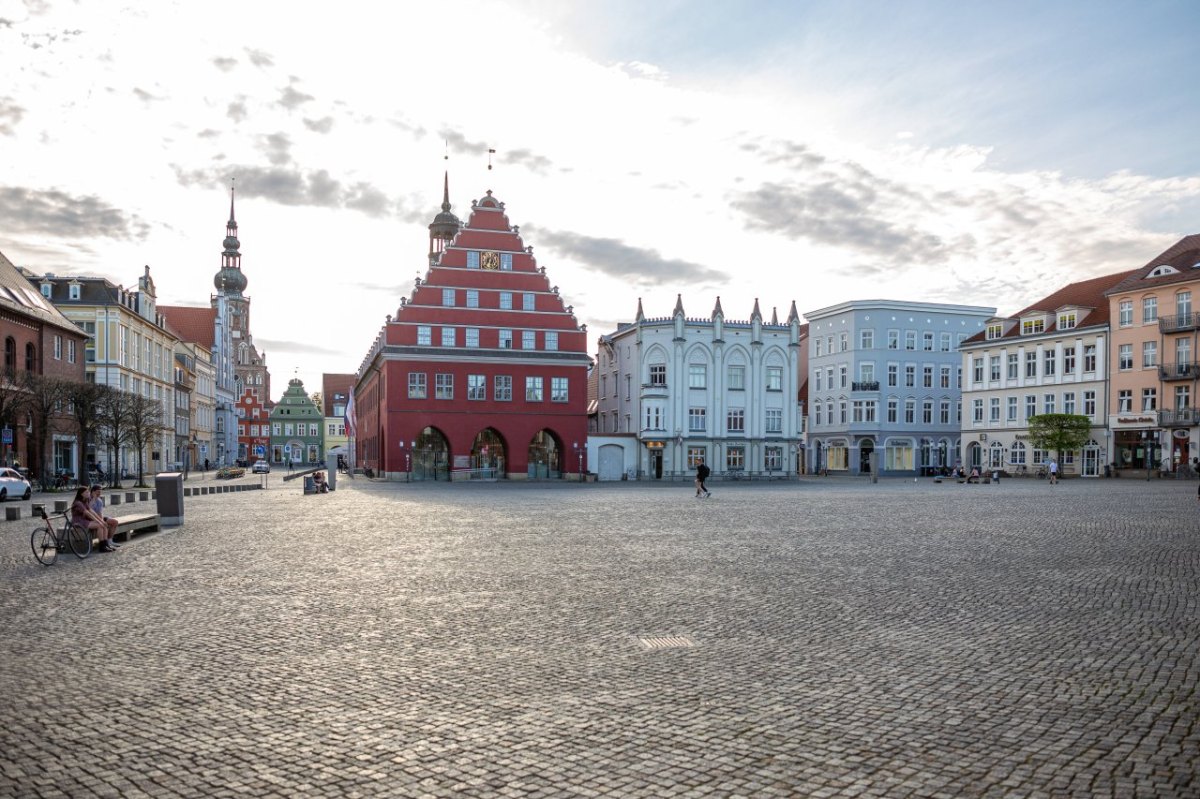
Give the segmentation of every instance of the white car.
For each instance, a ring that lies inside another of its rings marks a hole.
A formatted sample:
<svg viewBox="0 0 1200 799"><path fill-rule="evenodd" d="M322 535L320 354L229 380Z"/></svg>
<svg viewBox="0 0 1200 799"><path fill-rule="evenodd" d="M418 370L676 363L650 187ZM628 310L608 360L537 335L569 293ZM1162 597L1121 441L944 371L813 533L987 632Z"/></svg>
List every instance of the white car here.
<svg viewBox="0 0 1200 799"><path fill-rule="evenodd" d="M259 474L265 474L270 472L270 463L263 459L261 459L256 461L252 466L252 473Z"/></svg>
<svg viewBox="0 0 1200 799"><path fill-rule="evenodd" d="M30 499L32 492L30 483L18 472L11 468L0 468L0 503L10 498Z"/></svg>

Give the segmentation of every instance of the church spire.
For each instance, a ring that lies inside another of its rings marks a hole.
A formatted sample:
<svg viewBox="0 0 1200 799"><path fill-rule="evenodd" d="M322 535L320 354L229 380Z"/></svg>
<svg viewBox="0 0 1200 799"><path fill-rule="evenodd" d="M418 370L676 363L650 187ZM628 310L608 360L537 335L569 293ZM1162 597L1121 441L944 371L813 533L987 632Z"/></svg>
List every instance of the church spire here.
<svg viewBox="0 0 1200 799"><path fill-rule="evenodd" d="M213 280L218 292L239 295L245 290L247 282L240 265L240 242L237 235L238 229L234 211L234 188L231 183L231 194L230 217L227 223L226 234L223 242L224 248L221 258L221 268Z"/></svg>
<svg viewBox="0 0 1200 799"><path fill-rule="evenodd" d="M448 170L444 174L443 201L441 205L441 212L436 215L433 221L429 226L430 236L429 263L433 265L439 262L442 255L461 227L461 222L451 211L452 206L449 199L448 180Z"/></svg>

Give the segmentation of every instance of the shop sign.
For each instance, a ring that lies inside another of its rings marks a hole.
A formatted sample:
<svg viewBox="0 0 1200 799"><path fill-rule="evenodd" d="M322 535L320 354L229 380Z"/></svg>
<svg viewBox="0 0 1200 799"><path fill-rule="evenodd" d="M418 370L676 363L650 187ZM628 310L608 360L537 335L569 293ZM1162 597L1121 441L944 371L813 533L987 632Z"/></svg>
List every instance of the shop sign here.
<svg viewBox="0 0 1200 799"><path fill-rule="evenodd" d="M1116 420L1118 424L1153 424L1157 422L1157 418L1152 415L1144 415L1135 417L1129 416L1118 416Z"/></svg>
<svg viewBox="0 0 1200 799"><path fill-rule="evenodd" d="M660 440L648 440L644 442L647 449L657 450L661 450L665 448L665 442Z"/></svg>
<svg viewBox="0 0 1200 799"><path fill-rule="evenodd" d="M1173 437L1176 439L1185 440L1189 438L1189 431L1181 429L1173 430Z"/></svg>

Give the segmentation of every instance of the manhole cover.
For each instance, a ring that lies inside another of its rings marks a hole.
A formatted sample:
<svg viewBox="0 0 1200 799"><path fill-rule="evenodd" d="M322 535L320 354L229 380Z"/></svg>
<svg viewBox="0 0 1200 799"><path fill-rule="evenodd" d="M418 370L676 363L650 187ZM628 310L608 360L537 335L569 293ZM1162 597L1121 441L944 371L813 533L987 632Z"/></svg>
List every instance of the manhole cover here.
<svg viewBox="0 0 1200 799"><path fill-rule="evenodd" d="M695 641L689 637L685 636L640 636L636 639L643 649L652 650L675 648L690 648L696 646Z"/></svg>

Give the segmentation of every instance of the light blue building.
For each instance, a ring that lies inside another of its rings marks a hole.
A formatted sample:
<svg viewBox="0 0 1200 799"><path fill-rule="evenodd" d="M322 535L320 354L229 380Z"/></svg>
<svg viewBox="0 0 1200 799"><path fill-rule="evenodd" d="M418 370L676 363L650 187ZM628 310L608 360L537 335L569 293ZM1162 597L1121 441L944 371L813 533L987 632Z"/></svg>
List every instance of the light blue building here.
<svg viewBox="0 0 1200 799"><path fill-rule="evenodd" d="M996 308L887 300L855 300L804 314L809 323L809 384L808 465L812 472L868 474L872 454L876 454L879 474L916 475L960 463L962 365L959 344L979 331L995 313Z"/></svg>

